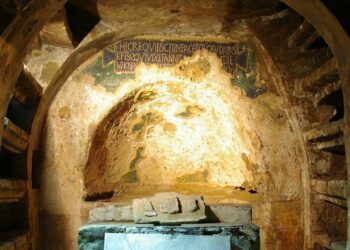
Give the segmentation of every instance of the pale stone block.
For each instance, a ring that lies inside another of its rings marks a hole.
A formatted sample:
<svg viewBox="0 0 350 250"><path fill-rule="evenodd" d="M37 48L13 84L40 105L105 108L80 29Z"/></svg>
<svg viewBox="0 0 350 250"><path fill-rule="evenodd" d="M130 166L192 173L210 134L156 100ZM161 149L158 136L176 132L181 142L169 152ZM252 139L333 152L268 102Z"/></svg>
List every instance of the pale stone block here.
<svg viewBox="0 0 350 250"><path fill-rule="evenodd" d="M160 203L159 209L161 213L172 214L179 213L180 211L178 198L176 197L170 197L170 198L162 200Z"/></svg>
<svg viewBox="0 0 350 250"><path fill-rule="evenodd" d="M121 222L126 221L132 221L133 219L132 210L132 206L116 206L110 205L112 206L100 207L89 210L89 216L88 220L90 224L92 222L113 221L117 221Z"/></svg>
<svg viewBox="0 0 350 250"><path fill-rule="evenodd" d="M135 223L156 223L158 222L162 224L178 224L192 222L197 222L201 220L206 219L205 209L205 205L202 197L198 196L187 196L175 193L159 193L152 197L137 199L133 199L133 217Z"/></svg>
<svg viewBox="0 0 350 250"><path fill-rule="evenodd" d="M120 234L106 233L105 235L104 250L155 250L153 249L162 250L189 250L187 249L196 250L230 250L231 248L230 236L221 236L213 235L209 236L197 235L187 235L157 234Z"/></svg>
<svg viewBox="0 0 350 250"><path fill-rule="evenodd" d="M210 209L214 215L218 218L220 222L226 223L245 224L252 223L252 211L251 207L245 206L220 205L213 205L208 207L210 208Z"/></svg>
<svg viewBox="0 0 350 250"><path fill-rule="evenodd" d="M148 217L150 217L157 216L157 212L155 211L153 206L151 202L149 201L147 202L146 203L144 209L144 215Z"/></svg>

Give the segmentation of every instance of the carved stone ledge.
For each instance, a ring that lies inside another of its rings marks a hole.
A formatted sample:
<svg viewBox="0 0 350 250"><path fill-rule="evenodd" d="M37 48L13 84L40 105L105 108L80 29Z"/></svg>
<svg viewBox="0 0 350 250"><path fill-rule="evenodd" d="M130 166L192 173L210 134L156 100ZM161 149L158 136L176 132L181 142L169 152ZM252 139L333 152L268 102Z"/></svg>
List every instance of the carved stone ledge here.
<svg viewBox="0 0 350 250"><path fill-rule="evenodd" d="M178 224L192 222L197 222L206 219L205 210L205 206L202 197L198 196L187 196L175 193L159 193L152 197L137 199L133 200L133 217L135 223L150 223L173 224Z"/></svg>

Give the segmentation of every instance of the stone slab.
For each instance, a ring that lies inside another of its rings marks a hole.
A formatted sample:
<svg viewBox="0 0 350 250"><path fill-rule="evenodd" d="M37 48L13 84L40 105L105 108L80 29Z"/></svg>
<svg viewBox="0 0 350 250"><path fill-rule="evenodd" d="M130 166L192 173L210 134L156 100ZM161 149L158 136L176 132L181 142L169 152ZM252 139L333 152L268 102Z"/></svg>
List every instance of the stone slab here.
<svg viewBox="0 0 350 250"><path fill-rule="evenodd" d="M259 228L253 224L240 225L234 224L223 224L219 223L215 224L200 224L188 226L189 225L173 226L155 226L142 224L120 223L114 223L110 222L108 223L102 223L88 224L83 226L79 229L78 244L80 250L104 249L104 244L105 234L109 233L130 234L134 233L139 234L156 234L179 235L206 235L227 236L231 236L231 249L241 249L258 250L260 246L259 233Z"/></svg>
<svg viewBox="0 0 350 250"><path fill-rule="evenodd" d="M252 211L251 207L247 206L224 205L210 205L209 208L214 218L211 218L221 222L228 223L245 224L252 223Z"/></svg>
<svg viewBox="0 0 350 250"><path fill-rule="evenodd" d="M132 206L119 206L109 205L111 206L100 207L94 208L89 211L89 215L88 220L89 223L95 222L112 221L117 221L122 222L133 221L133 211Z"/></svg>
<svg viewBox="0 0 350 250"><path fill-rule="evenodd" d="M204 222L217 223L217 222L226 223L246 224L252 222L252 211L251 207L233 204L220 204L216 205L210 205L208 210L206 213L207 218ZM88 221L89 223L114 221L115 222L133 222L133 210L132 206L128 205L107 205L109 206L98 207L90 209L89 214Z"/></svg>
<svg viewBox="0 0 350 250"><path fill-rule="evenodd" d="M206 219L205 209L205 205L202 197L198 196L189 196L183 195L176 193L159 193L152 197L137 199L133 199L133 217L135 223L149 223L172 224L177 224L193 222L197 222Z"/></svg>
<svg viewBox="0 0 350 250"><path fill-rule="evenodd" d="M120 234L106 233L105 235L104 250L155 250L153 249L162 250L189 250L187 249L196 250L231 250L231 245L230 236L220 236L214 235L210 236L198 235L185 235L177 234L179 235L161 234Z"/></svg>

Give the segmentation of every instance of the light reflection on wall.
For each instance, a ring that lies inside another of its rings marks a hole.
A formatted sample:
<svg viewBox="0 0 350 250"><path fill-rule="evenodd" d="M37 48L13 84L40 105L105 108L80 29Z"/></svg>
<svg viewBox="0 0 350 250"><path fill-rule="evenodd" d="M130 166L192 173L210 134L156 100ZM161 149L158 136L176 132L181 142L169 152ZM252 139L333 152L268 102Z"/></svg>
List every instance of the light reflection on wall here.
<svg viewBox="0 0 350 250"><path fill-rule="evenodd" d="M163 68L155 66L140 65L136 71L135 79L125 81L117 90L119 98L132 92L131 101L120 104L123 108L122 115L119 110L117 116L111 112L100 125L90 150L90 157L87 165L85 177L86 184L91 186L95 190L99 190L98 186L107 184L109 186L119 183L159 184L192 183L198 182L219 185L241 186L246 182L252 182L252 173L247 169L245 160L240 156L251 154L240 134L244 128L239 122L239 114L236 114L238 100L242 94L241 90L231 84L231 76L222 69L222 64L215 54L204 51L198 51L195 55L182 61L174 67Z"/></svg>

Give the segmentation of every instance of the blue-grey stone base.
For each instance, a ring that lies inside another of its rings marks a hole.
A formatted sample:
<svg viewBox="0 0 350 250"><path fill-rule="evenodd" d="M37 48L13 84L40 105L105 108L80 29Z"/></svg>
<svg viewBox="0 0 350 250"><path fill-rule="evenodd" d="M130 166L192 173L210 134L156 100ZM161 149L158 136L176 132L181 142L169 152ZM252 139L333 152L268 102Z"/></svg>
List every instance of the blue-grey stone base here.
<svg viewBox="0 0 350 250"><path fill-rule="evenodd" d="M191 235L177 234L173 235L169 234L137 234L133 233L129 234L122 233L106 233L105 235L104 250L167 250L171 249L182 250L214 250L231 250L230 236L206 235Z"/></svg>
<svg viewBox="0 0 350 250"><path fill-rule="evenodd" d="M215 223L203 224L184 224L180 226L156 226L148 224L134 224L104 223L98 223L92 224L85 225L80 228L78 242L80 250L104 250L105 233L130 234L152 234L154 238L154 234L181 235L229 236L230 238L231 249L255 250L260 248L259 235L259 230L257 226L253 224L243 224L245 225Z"/></svg>

